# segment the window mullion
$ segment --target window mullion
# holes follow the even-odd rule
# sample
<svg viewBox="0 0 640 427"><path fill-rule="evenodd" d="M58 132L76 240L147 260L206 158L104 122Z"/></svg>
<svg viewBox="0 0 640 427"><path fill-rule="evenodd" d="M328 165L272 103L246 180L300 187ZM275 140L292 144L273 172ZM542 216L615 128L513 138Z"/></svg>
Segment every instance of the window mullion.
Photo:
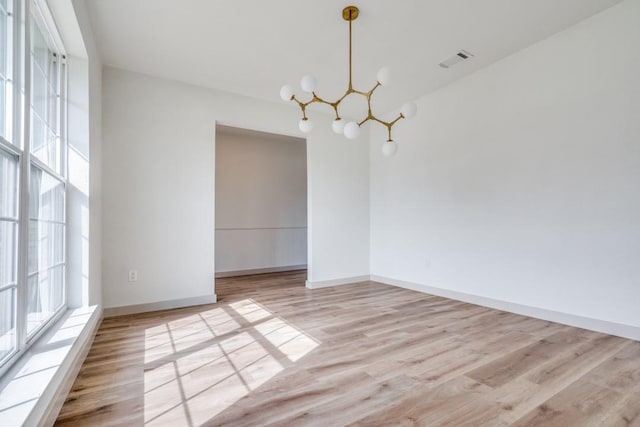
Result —
<svg viewBox="0 0 640 427"><path fill-rule="evenodd" d="M11 2L14 0L9 0L5 11L7 18L7 23L6 30L7 30L5 43L10 43L12 55L7 55L5 62L6 69L2 71L6 73L5 78L5 82L10 88L9 94L14 98L11 99L15 100L17 92L15 88L16 86L15 60L16 52L16 27L20 26L16 24L16 14L17 4ZM9 117L5 116L5 135L14 143L16 143L15 110L14 110L9 112ZM7 86L5 86L6 91Z"/></svg>
<svg viewBox="0 0 640 427"><path fill-rule="evenodd" d="M61 174L54 170L48 165L44 162L35 156L31 156L31 164L36 166L41 169L66 186L66 181L65 177L61 175Z"/></svg>
<svg viewBox="0 0 640 427"><path fill-rule="evenodd" d="M60 116L58 120L59 130L58 132L61 143L61 173L65 178L66 181L69 177L68 172L68 155L67 132L67 105L66 101L67 97L67 74L66 55L62 54L59 60L59 86L57 96L59 108L58 111Z"/></svg>
<svg viewBox="0 0 640 427"><path fill-rule="evenodd" d="M0 135L0 148L4 149L6 151L15 155L20 156L22 152L19 147L9 142L2 137Z"/></svg>
<svg viewBox="0 0 640 427"><path fill-rule="evenodd" d="M6 285L0 285L0 292L10 289L18 287L16 286L18 285L14 283L10 283Z"/></svg>
<svg viewBox="0 0 640 427"><path fill-rule="evenodd" d="M17 300L17 344L19 349L24 348L27 341L28 289L28 265L29 219L30 165L31 160L30 147L30 126L31 66L30 46L31 42L30 31L31 20L30 9L30 1L18 0L21 4L19 19L16 26L22 45L16 51L15 63L17 68L16 78L20 80L20 84L15 85L17 92L16 101L18 102L16 110L22 114L15 114L20 120L15 128L20 130L23 152L21 158L20 171L19 244L18 242L19 254ZM24 87L24 94L19 94L21 85Z"/></svg>

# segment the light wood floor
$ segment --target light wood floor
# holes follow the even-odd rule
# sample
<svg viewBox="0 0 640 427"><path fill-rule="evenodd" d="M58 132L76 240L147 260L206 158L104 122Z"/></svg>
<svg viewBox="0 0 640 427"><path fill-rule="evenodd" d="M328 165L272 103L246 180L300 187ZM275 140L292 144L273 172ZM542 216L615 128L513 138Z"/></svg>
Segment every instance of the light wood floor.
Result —
<svg viewBox="0 0 640 427"><path fill-rule="evenodd" d="M305 272L291 272L217 280L219 304L106 319L102 323L93 346L59 416L57 425L126 426L160 425L171 426L220 425L237 426L288 425L337 426L350 424L366 426L409 425L442 426L640 426L640 342L632 341L371 282L310 291L304 288Z"/></svg>

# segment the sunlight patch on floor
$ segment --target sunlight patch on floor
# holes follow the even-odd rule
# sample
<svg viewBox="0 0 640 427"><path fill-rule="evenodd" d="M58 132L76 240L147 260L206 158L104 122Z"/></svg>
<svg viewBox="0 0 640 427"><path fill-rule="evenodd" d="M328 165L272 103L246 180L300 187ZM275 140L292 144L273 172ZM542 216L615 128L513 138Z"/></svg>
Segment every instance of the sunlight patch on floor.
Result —
<svg viewBox="0 0 640 427"><path fill-rule="evenodd" d="M144 415L145 425L178 425L193 426L200 425L226 409L317 347L319 342L251 299L246 299L227 305L221 306L150 328L145 331Z"/></svg>

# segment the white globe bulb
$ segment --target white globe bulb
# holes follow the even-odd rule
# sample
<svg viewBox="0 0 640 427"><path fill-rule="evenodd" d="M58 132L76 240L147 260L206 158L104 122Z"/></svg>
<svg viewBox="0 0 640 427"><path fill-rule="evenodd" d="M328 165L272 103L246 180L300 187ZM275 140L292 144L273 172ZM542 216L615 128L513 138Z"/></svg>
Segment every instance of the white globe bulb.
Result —
<svg viewBox="0 0 640 427"><path fill-rule="evenodd" d="M304 133L309 133L312 131L313 127L313 123L308 119L301 119L298 125L300 130Z"/></svg>
<svg viewBox="0 0 640 427"><path fill-rule="evenodd" d="M355 122L348 122L344 127L344 135L349 139L357 139L360 134L360 126Z"/></svg>
<svg viewBox="0 0 640 427"><path fill-rule="evenodd" d="M380 84L385 86L390 84L392 77L391 78L391 73L390 68L385 66L379 69L376 76L377 80Z"/></svg>
<svg viewBox="0 0 640 427"><path fill-rule="evenodd" d="M337 134L343 134L345 126L345 121L341 119L335 119L332 123L332 127L333 131Z"/></svg>
<svg viewBox="0 0 640 427"><path fill-rule="evenodd" d="M394 141L386 141L382 146L382 152L385 156L390 157L394 155L397 152L398 148L398 144Z"/></svg>
<svg viewBox="0 0 640 427"><path fill-rule="evenodd" d="M406 102L401 108L401 112L404 117L407 118L411 118L415 116L417 112L417 105L413 102Z"/></svg>
<svg viewBox="0 0 640 427"><path fill-rule="evenodd" d="M317 82L316 78L311 75L305 75L301 80L300 84L303 91L310 93L312 93L316 88Z"/></svg>
<svg viewBox="0 0 640 427"><path fill-rule="evenodd" d="M294 94L293 87L290 85L283 85L280 91L280 97L285 101L290 101L292 97Z"/></svg>

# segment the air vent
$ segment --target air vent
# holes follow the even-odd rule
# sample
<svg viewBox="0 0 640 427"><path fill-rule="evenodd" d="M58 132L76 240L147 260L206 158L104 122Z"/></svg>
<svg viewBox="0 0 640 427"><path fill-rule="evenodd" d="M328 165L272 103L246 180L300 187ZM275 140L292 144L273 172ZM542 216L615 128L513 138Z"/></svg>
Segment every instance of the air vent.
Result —
<svg viewBox="0 0 640 427"><path fill-rule="evenodd" d="M443 68L449 68L461 62L469 59L473 57L474 55L464 50L461 50L451 57L440 63L439 66Z"/></svg>

